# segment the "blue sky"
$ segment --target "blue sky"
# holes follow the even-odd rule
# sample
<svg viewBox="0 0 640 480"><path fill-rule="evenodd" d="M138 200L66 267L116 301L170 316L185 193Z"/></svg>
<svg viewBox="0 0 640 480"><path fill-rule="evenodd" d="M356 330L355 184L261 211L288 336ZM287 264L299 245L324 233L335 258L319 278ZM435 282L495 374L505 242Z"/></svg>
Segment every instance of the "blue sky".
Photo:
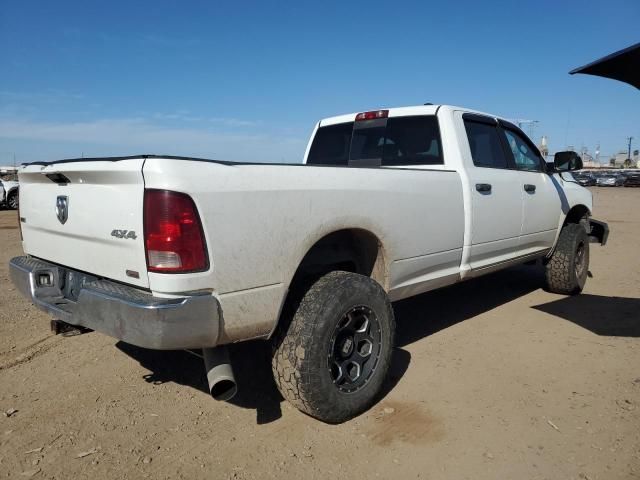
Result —
<svg viewBox="0 0 640 480"><path fill-rule="evenodd" d="M115 1L4 1L0 5L0 164L28 161L69 157L161 153L247 161L300 161L314 122L323 117L387 106L402 106L428 102L461 105L509 117L539 120L532 134L537 144L542 133L548 136L552 152L569 145L594 151L599 141L604 155L626 148L626 136L635 136L634 145L640 144L640 92L629 85L596 77L568 75L568 70L640 41L640 4L639 0L579 1L525 1L313 2Z"/></svg>

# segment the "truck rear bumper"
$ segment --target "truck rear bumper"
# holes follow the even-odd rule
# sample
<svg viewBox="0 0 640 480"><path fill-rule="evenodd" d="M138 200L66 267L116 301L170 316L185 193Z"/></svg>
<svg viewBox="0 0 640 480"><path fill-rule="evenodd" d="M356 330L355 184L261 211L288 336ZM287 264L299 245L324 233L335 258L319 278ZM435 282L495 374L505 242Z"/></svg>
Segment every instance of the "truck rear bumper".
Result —
<svg viewBox="0 0 640 480"><path fill-rule="evenodd" d="M218 301L212 295L197 295L178 298L161 298L139 289L95 277L31 257L14 257L10 262L10 276L17 289L39 308L70 324L85 327L108 335L125 342L142 347L162 350L216 347L219 338L222 314Z"/></svg>

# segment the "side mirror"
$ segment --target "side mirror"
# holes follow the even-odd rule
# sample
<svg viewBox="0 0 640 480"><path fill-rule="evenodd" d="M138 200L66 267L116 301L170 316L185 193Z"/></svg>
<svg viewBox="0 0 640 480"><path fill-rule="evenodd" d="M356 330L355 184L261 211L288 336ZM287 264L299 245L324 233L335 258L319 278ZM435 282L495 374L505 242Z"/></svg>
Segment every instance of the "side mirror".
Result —
<svg viewBox="0 0 640 480"><path fill-rule="evenodd" d="M570 171L579 170L583 168L583 163L581 158L576 152L570 151L564 151L560 152L557 152L554 157L554 167L555 171L560 172L565 172Z"/></svg>

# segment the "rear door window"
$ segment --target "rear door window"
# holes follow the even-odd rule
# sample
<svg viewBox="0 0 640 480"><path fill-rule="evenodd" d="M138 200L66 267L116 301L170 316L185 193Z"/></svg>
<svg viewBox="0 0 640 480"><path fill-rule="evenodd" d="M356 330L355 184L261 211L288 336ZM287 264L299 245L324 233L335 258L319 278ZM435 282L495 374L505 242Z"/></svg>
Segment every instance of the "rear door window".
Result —
<svg viewBox="0 0 640 480"><path fill-rule="evenodd" d="M438 121L434 115L422 116L396 117L352 122L319 128L310 150L307 163L319 165L392 166L436 165L444 163Z"/></svg>
<svg viewBox="0 0 640 480"><path fill-rule="evenodd" d="M499 134L496 124L473 121L465 119L464 123L474 165L480 167L508 169L508 162Z"/></svg>

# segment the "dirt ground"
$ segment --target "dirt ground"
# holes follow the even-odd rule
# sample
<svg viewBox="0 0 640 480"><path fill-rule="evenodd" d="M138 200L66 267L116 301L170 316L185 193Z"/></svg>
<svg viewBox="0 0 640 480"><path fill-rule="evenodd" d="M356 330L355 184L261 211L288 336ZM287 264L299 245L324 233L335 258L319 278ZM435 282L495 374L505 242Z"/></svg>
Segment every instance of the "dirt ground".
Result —
<svg viewBox="0 0 640 480"><path fill-rule="evenodd" d="M49 317L21 298L8 280L7 261L21 252L15 212L0 211L0 411L18 410L11 415L0 415L0 478L114 479L121 478L297 479L304 478L485 479L640 479L640 189L594 189L596 217L609 222L612 234L607 247L591 246L591 277L583 294L570 298L543 292L540 267L519 267L394 304L398 323L398 340L385 397L367 413L340 426L325 425L298 412L281 399L271 378L266 342L238 345L231 350L241 391L231 403L219 403L208 397L201 360L185 352L156 352L133 347L96 333L66 338L49 333Z"/></svg>

